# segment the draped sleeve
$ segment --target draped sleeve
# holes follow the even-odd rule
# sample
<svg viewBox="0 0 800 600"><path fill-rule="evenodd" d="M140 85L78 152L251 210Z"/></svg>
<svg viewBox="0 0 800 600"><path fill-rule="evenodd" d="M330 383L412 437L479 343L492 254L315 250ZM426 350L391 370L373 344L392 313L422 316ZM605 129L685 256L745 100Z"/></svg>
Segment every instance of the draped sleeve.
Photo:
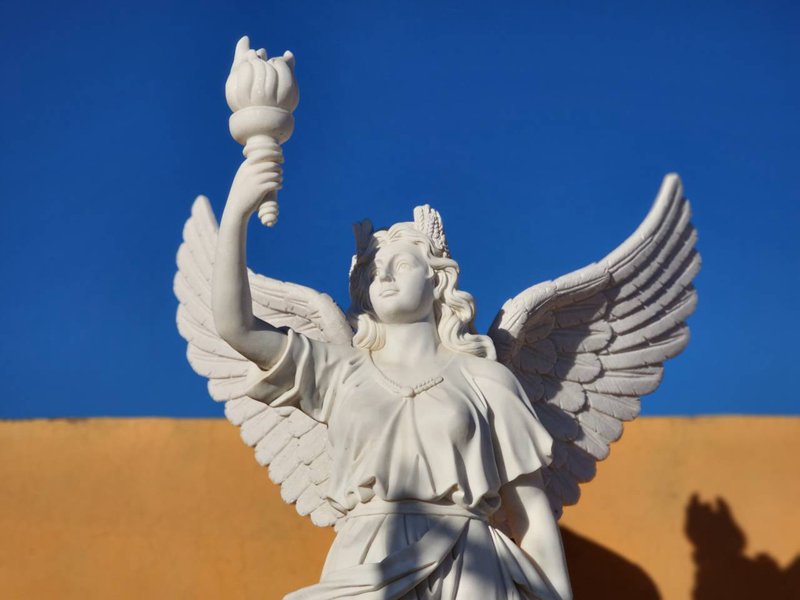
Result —
<svg viewBox="0 0 800 600"><path fill-rule="evenodd" d="M325 422L329 420L343 371L354 351L349 347L314 341L290 329L287 332L287 342L282 354L276 363L266 371L255 364L251 364L247 383L248 387L247 396L266 403L274 407L295 406L317 421Z"/></svg>
<svg viewBox="0 0 800 600"><path fill-rule="evenodd" d="M475 378L487 405L492 434L493 453L501 486L513 481L522 475L533 473L550 464L552 457L553 439L539 420L521 385L510 371L499 365L490 374Z"/></svg>

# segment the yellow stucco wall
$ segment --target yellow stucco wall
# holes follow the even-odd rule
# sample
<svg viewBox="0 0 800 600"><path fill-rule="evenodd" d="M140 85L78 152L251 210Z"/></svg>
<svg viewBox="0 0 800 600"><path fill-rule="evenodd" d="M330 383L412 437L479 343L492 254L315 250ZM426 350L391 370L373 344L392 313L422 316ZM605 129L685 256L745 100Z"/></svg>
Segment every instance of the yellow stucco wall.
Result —
<svg viewBox="0 0 800 600"><path fill-rule="evenodd" d="M238 438L237 430L221 420L94 419L0 422L0 598L279 598L286 592L316 580L333 532L316 528L281 502L277 489ZM567 509L562 524L577 599L681 599L694 598L800 598L800 467L800 418L723 417L690 419L644 418L630 425L577 506Z"/></svg>

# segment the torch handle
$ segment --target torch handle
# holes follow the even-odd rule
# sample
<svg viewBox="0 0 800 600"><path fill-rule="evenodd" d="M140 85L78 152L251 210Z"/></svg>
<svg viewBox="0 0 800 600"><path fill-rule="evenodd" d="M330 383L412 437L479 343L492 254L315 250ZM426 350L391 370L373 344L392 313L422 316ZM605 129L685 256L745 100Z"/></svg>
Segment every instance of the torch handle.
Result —
<svg viewBox="0 0 800 600"><path fill-rule="evenodd" d="M257 151L260 155L259 160L275 163L281 165L284 161L282 149L277 139L267 135L258 134L248 138L243 150L244 158L248 158ZM258 216L263 225L271 227L276 224L279 212L277 198L277 191L268 192L258 210ZM280 171L280 166L277 165L276 171Z"/></svg>

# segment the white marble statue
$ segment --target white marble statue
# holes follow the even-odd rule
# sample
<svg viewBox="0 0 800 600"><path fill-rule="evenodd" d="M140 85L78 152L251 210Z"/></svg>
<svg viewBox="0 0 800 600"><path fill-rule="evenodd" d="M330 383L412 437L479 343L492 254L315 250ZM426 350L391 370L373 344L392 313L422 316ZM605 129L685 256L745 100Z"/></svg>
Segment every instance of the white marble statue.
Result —
<svg viewBox="0 0 800 600"><path fill-rule="evenodd" d="M290 135L297 92L292 55L266 61L264 50L251 51L246 38L240 42L226 91L232 110L231 129L247 154L234 179L219 228L205 197L196 199L179 251L175 290L180 302L177 321L193 369L209 378L210 396L225 403L225 413L280 488L282 497L319 526L335 526L337 534L319 583L286 596L293 599L570 599L571 593L557 522L563 506L578 501L579 484L593 479L596 464L640 410L639 397L657 389L666 360L682 351L689 339L685 321L695 307L696 295L691 282L700 265L689 208L677 176L668 175L648 216L634 234L606 258L560 278L532 286L504 304L486 336L474 333L475 306L471 295L458 289L459 266L450 254L439 214L428 206L416 207L413 220L376 232L367 220L356 226L356 251L350 271L351 306L346 316L329 297L303 286L273 280L247 270L245 252L246 223L257 211L265 224L276 222L275 193L281 185L280 144Z"/></svg>

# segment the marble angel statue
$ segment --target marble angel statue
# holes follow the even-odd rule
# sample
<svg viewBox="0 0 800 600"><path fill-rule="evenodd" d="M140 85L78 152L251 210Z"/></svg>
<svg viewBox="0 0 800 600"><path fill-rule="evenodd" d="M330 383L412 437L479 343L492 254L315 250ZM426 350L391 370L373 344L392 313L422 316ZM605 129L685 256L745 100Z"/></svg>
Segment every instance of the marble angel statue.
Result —
<svg viewBox="0 0 800 600"><path fill-rule="evenodd" d="M208 378L211 397L225 403L225 413L280 488L282 497L319 526L334 526L337 532L319 583L287 595L287 599L516 599L565 600L572 595L557 523L563 506L577 503L580 483L588 482L627 422L640 414L640 398L658 387L665 361L679 353L689 341L686 320L697 304L692 279L700 267L689 208L677 175L667 175L649 214L633 235L604 259L551 281L536 284L504 303L486 336L474 333L474 297L458 288L459 266L450 253L439 213L426 205L414 209L414 220L376 231L367 220L355 226L356 250L350 273L351 306L345 315L328 296L308 288L255 274L246 268L246 223L281 186L282 170L275 146L252 149L234 177L219 228L206 198L199 197L185 226L175 281L179 331L187 341L191 367ZM254 65L266 56L247 54Z"/></svg>

